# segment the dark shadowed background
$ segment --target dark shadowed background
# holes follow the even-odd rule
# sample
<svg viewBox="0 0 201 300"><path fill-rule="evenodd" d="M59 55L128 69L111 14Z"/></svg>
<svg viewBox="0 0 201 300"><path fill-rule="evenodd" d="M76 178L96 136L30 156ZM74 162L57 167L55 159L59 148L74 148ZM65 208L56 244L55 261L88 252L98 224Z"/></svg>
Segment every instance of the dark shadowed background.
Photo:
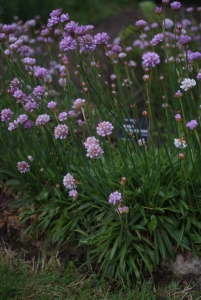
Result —
<svg viewBox="0 0 201 300"><path fill-rule="evenodd" d="M80 24L95 24L103 22L104 20L128 10L133 10L134 12L137 8L139 3L144 1L134 0L69 0L0 0L0 10L1 14L0 18L1 22L7 24L13 22L13 16L17 16L24 21L31 19L33 19L36 15L40 15L43 23L46 24L49 14L53 9L59 8L63 8L63 12L69 13L72 20L79 21ZM195 0L191 1L187 0L180 1L187 6L201 5L201 0ZM156 0L154 1L159 7L161 4L161 0ZM169 2L173 2L172 0Z"/></svg>

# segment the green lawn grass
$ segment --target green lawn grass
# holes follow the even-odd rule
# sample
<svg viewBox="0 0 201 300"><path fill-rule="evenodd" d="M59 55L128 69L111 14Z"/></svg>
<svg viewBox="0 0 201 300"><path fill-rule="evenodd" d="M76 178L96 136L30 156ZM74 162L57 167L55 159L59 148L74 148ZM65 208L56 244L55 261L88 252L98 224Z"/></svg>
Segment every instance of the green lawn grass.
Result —
<svg viewBox="0 0 201 300"><path fill-rule="evenodd" d="M196 300L201 299L200 292L195 291L193 287L189 285L182 287L174 280L166 286L162 286L156 287L152 280L146 281L140 286L134 284L132 288L118 287L119 286L106 281L100 282L95 274L89 273L84 274L75 268L73 263L69 262L67 267L61 266L58 258L52 257L47 261L40 260L36 261L34 259L30 261L26 261L17 257L16 253L8 249L5 249L0 252L0 300L24 300L28 299L41 300L88 300L92 299L109 300L133 300L131 299L139 300L174 299L178 300L185 299L189 299Z"/></svg>

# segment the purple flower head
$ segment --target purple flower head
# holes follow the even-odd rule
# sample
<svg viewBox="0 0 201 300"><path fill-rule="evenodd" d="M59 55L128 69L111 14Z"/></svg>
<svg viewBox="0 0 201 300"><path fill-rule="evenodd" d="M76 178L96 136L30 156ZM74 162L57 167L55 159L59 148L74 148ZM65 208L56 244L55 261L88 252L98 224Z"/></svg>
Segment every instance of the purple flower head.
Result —
<svg viewBox="0 0 201 300"><path fill-rule="evenodd" d="M176 114L175 116L175 120L178 122L179 122L183 119L182 118L180 114Z"/></svg>
<svg viewBox="0 0 201 300"><path fill-rule="evenodd" d="M31 66L35 65L36 61L36 60L37 59L33 58L26 57L22 60L25 65L27 65Z"/></svg>
<svg viewBox="0 0 201 300"><path fill-rule="evenodd" d="M1 43L7 40L7 37L5 33L0 33L0 43Z"/></svg>
<svg viewBox="0 0 201 300"><path fill-rule="evenodd" d="M61 15L62 11L62 9L60 8L55 10L54 10L50 13L50 17L56 17L54 16L59 17Z"/></svg>
<svg viewBox="0 0 201 300"><path fill-rule="evenodd" d="M68 116L73 117L76 115L74 111L68 111Z"/></svg>
<svg viewBox="0 0 201 300"><path fill-rule="evenodd" d="M26 173L30 171L30 166L27 162L23 161L17 163L17 167L20 173Z"/></svg>
<svg viewBox="0 0 201 300"><path fill-rule="evenodd" d="M60 50L65 51L73 50L76 49L77 45L77 41L70 36L65 36L61 41L59 46L60 48Z"/></svg>
<svg viewBox="0 0 201 300"><path fill-rule="evenodd" d="M34 76L40 78L47 78L49 73L47 69L43 67L37 66L35 66L34 69Z"/></svg>
<svg viewBox="0 0 201 300"><path fill-rule="evenodd" d="M34 101L30 100L25 104L25 106L24 107L26 111L31 112L32 112L40 106Z"/></svg>
<svg viewBox="0 0 201 300"><path fill-rule="evenodd" d="M77 190L76 190L73 189L69 191L69 197L73 198L75 201L78 197L78 193Z"/></svg>
<svg viewBox="0 0 201 300"><path fill-rule="evenodd" d="M183 94L182 94L180 90L176 91L178 92L175 92L174 97L177 98L181 98Z"/></svg>
<svg viewBox="0 0 201 300"><path fill-rule="evenodd" d="M157 15L161 15L163 12L163 8L161 7L156 7L155 12Z"/></svg>
<svg viewBox="0 0 201 300"><path fill-rule="evenodd" d="M159 24L158 26L158 23L155 22L151 24L151 28L156 29L154 28L158 28Z"/></svg>
<svg viewBox="0 0 201 300"><path fill-rule="evenodd" d="M163 42L164 38L164 34L160 33L161 34L156 34L152 40L150 42L153 46L157 45L162 42Z"/></svg>
<svg viewBox="0 0 201 300"><path fill-rule="evenodd" d="M75 188L76 188L75 180L71 174L69 173L68 173L64 176L63 180L63 184L66 188L71 190Z"/></svg>
<svg viewBox="0 0 201 300"><path fill-rule="evenodd" d="M181 35L179 41L179 43L183 46L187 45L191 40L191 37L187 35Z"/></svg>
<svg viewBox="0 0 201 300"><path fill-rule="evenodd" d="M189 19L184 19L180 22L182 22L182 26L184 29L188 27L189 25L190 27L192 23L191 22Z"/></svg>
<svg viewBox="0 0 201 300"><path fill-rule="evenodd" d="M54 36L56 36L57 37L62 35L61 31L60 30L56 28L55 30L54 28Z"/></svg>
<svg viewBox="0 0 201 300"><path fill-rule="evenodd" d="M169 0L162 0L162 4L164 5L168 5L169 4Z"/></svg>
<svg viewBox="0 0 201 300"><path fill-rule="evenodd" d="M100 158L100 157L104 152L102 148L99 145L93 144L91 145L87 148L87 152L86 156L92 158L96 158L94 159Z"/></svg>
<svg viewBox="0 0 201 300"><path fill-rule="evenodd" d="M147 24L147 22L143 20L138 20L135 24L136 26L140 28L144 28Z"/></svg>
<svg viewBox="0 0 201 300"><path fill-rule="evenodd" d="M94 51L96 47L96 45L92 35L88 34L83 35L82 37L78 37L79 42L80 46L80 52L83 52Z"/></svg>
<svg viewBox="0 0 201 300"><path fill-rule="evenodd" d="M201 53L199 52L189 52L188 55L188 61L191 63L195 61L197 61L201 59Z"/></svg>
<svg viewBox="0 0 201 300"><path fill-rule="evenodd" d="M73 21L72 21L68 23L67 23L64 29L67 33L74 33L75 29L78 27L78 23L77 23Z"/></svg>
<svg viewBox="0 0 201 300"><path fill-rule="evenodd" d="M112 130L114 129L113 125L109 122L104 121L104 122L99 123L96 129L98 135L103 136L111 135L112 134Z"/></svg>
<svg viewBox="0 0 201 300"><path fill-rule="evenodd" d="M85 123L84 121L80 119L80 120L77 121L78 125L81 126Z"/></svg>
<svg viewBox="0 0 201 300"><path fill-rule="evenodd" d="M36 123L35 121L36 126L40 126L44 125L50 121L50 116L46 114L41 114L43 115L39 115L36 120Z"/></svg>
<svg viewBox="0 0 201 300"><path fill-rule="evenodd" d="M42 32L40 33L42 37L48 37L50 34L50 30L48 30L47 28L40 31Z"/></svg>
<svg viewBox="0 0 201 300"><path fill-rule="evenodd" d="M198 73L196 77L198 80L201 80L201 73Z"/></svg>
<svg viewBox="0 0 201 300"><path fill-rule="evenodd" d="M121 193L120 193L116 191L116 192L111 193L109 196L109 203L115 205L120 204L118 203L122 202L122 197Z"/></svg>
<svg viewBox="0 0 201 300"><path fill-rule="evenodd" d="M174 2L170 4L171 9L175 11L179 11L181 7L181 3L177 1L174 1Z"/></svg>
<svg viewBox="0 0 201 300"><path fill-rule="evenodd" d="M19 47L17 51L21 56L26 57L30 57L34 55L34 50L30 47L26 45L23 46L20 47L20 49Z"/></svg>
<svg viewBox="0 0 201 300"><path fill-rule="evenodd" d="M31 129L33 125L33 122L29 120L28 120L23 124L25 129Z"/></svg>
<svg viewBox="0 0 201 300"><path fill-rule="evenodd" d="M132 46L127 46L125 49L126 52L128 52L132 51L133 47L132 49Z"/></svg>
<svg viewBox="0 0 201 300"><path fill-rule="evenodd" d="M186 127L192 130L196 128L198 125L197 121L196 120L192 120L186 124Z"/></svg>
<svg viewBox="0 0 201 300"><path fill-rule="evenodd" d="M65 112L61 112L58 117L58 120L62 122L67 120L67 116L69 115Z"/></svg>
<svg viewBox="0 0 201 300"><path fill-rule="evenodd" d="M122 47L117 45L116 45L112 47L111 51L115 54L116 54L122 51Z"/></svg>
<svg viewBox="0 0 201 300"><path fill-rule="evenodd" d="M86 100L79 98L75 100L72 107L74 109L79 109L85 105Z"/></svg>
<svg viewBox="0 0 201 300"><path fill-rule="evenodd" d="M10 108L6 109L4 109L2 110L0 115L1 121L6 122L11 120L13 112L12 112Z"/></svg>
<svg viewBox="0 0 201 300"><path fill-rule="evenodd" d="M105 32L101 32L103 33L99 33L94 36L94 40L95 44L106 44L104 45L108 44L108 39L111 37Z"/></svg>
<svg viewBox="0 0 201 300"><path fill-rule="evenodd" d="M149 26L145 26L144 29L144 31L147 31L145 32L150 31L150 27Z"/></svg>
<svg viewBox="0 0 201 300"><path fill-rule="evenodd" d="M81 36L86 34L87 32L87 26L80 25L82 26L77 26L74 31L74 34L78 35L76 36Z"/></svg>
<svg viewBox="0 0 201 300"><path fill-rule="evenodd" d="M129 210L130 209L126 206L122 207L118 207L118 212L121 214L125 213L128 214Z"/></svg>
<svg viewBox="0 0 201 300"><path fill-rule="evenodd" d="M19 116L16 121L17 121L18 124L22 124L26 122L28 120L28 116L26 114L23 114L19 115Z"/></svg>
<svg viewBox="0 0 201 300"><path fill-rule="evenodd" d="M54 132L55 139L65 139L68 133L68 128L67 126L63 124L59 124L59 125L55 127Z"/></svg>
<svg viewBox="0 0 201 300"><path fill-rule="evenodd" d="M99 145L99 141L94 137L88 137L86 140L86 142L84 142L84 145L87 150L91 145Z"/></svg>
<svg viewBox="0 0 201 300"><path fill-rule="evenodd" d="M33 90L32 95L33 93L33 97L34 96L39 100L40 100L42 95L45 93L45 89L44 86L36 86Z"/></svg>
<svg viewBox="0 0 201 300"><path fill-rule="evenodd" d="M54 110L56 108L57 104L58 103L54 101L50 101L49 103L48 101L47 107L50 109Z"/></svg>
<svg viewBox="0 0 201 300"><path fill-rule="evenodd" d="M17 99L18 100L22 99L24 96L25 95L22 91L22 90L19 89L17 90L13 93L13 97Z"/></svg>
<svg viewBox="0 0 201 300"><path fill-rule="evenodd" d="M193 12L194 8L192 7L188 7L187 9L186 7L186 12L191 13L189 12Z"/></svg>
<svg viewBox="0 0 201 300"><path fill-rule="evenodd" d="M1 29L2 33L7 34L7 35L12 33L14 29L13 25L8 24L10 25L8 25L4 24L6 25L3 25Z"/></svg>
<svg viewBox="0 0 201 300"><path fill-rule="evenodd" d="M52 16L54 17L49 18L47 24L47 28L51 28L58 24L60 22L60 18L56 16Z"/></svg>
<svg viewBox="0 0 201 300"><path fill-rule="evenodd" d="M9 125L8 130L11 131L12 131L18 128L18 124L16 120L14 120L14 121L9 123Z"/></svg>
<svg viewBox="0 0 201 300"><path fill-rule="evenodd" d="M154 52L146 52L148 53L144 53L142 57L142 65L144 68L149 67L154 67L158 64L160 63L160 58L158 54Z"/></svg>
<svg viewBox="0 0 201 300"><path fill-rule="evenodd" d="M61 23L65 23L65 22L69 21L69 15L67 12L66 14L62 14L60 17L60 21Z"/></svg>

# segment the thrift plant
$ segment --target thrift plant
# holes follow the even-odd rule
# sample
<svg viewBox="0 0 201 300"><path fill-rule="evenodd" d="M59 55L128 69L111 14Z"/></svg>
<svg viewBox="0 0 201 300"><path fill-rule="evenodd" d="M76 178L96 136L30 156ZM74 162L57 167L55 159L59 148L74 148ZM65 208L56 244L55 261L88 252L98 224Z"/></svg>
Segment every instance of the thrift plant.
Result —
<svg viewBox="0 0 201 300"><path fill-rule="evenodd" d="M172 260L176 254L189 249L195 255L201 251L201 183L200 170L201 156L200 127L201 97L200 34L201 26L193 17L193 9L185 18L185 12L180 2L171 2L162 0L161 7L156 7L154 23L147 20L134 20L131 33L126 31L112 41L106 32L93 33L94 25L81 25L70 19L69 14L58 9L51 12L46 26L40 24L39 18L23 22L18 20L10 24L2 24L0 31L1 55L1 148L0 175L5 185L12 187L17 196L14 207L20 208L20 219L27 224L27 230L36 237L42 234L54 243L78 246L82 249L82 264L95 270L101 277L112 278L126 284L139 280L144 271L151 273L158 266L161 259Z"/></svg>

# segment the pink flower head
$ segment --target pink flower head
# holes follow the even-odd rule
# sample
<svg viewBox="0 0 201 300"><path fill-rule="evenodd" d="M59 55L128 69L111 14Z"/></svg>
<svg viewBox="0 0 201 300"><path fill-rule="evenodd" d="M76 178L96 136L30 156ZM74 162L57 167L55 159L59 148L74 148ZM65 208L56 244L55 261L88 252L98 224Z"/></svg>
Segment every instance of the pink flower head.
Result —
<svg viewBox="0 0 201 300"><path fill-rule="evenodd" d="M70 173L68 173L64 176L63 181L63 185L67 188L72 190L73 189L76 187L75 183L75 179L73 177Z"/></svg>
<svg viewBox="0 0 201 300"><path fill-rule="evenodd" d="M108 42L108 40L110 37L107 33L103 32L101 33L99 33L94 36L94 40L95 44L107 44Z"/></svg>
<svg viewBox="0 0 201 300"><path fill-rule="evenodd" d="M18 116L20 117L17 118L17 123L19 124L23 124L24 123L28 120L28 116L26 114L22 114Z"/></svg>
<svg viewBox="0 0 201 300"><path fill-rule="evenodd" d="M17 167L20 172L21 173L25 173L29 171L30 171L30 167L28 163L24 161L19 162L17 163Z"/></svg>
<svg viewBox="0 0 201 300"><path fill-rule="evenodd" d="M58 117L59 121L62 122L67 120L68 114L65 112L61 112Z"/></svg>
<svg viewBox="0 0 201 300"><path fill-rule="evenodd" d="M55 127L54 132L55 139L65 139L68 133L68 128L67 126L63 124L59 124L59 125Z"/></svg>
<svg viewBox="0 0 201 300"><path fill-rule="evenodd" d="M177 1L174 1L174 2L170 4L171 9L175 11L179 11L181 7L181 3Z"/></svg>
<svg viewBox="0 0 201 300"><path fill-rule="evenodd" d="M198 126L198 122L196 120L192 120L186 124L186 128L187 127L192 130L196 128Z"/></svg>
<svg viewBox="0 0 201 300"><path fill-rule="evenodd" d="M6 109L3 109L1 112L1 116L0 114L1 121L6 122L10 120L11 120L13 112L12 112L10 108Z"/></svg>
<svg viewBox="0 0 201 300"><path fill-rule="evenodd" d="M9 125L8 130L11 131L12 131L18 128L18 124L16 120L14 120L14 121L9 123Z"/></svg>
<svg viewBox="0 0 201 300"><path fill-rule="evenodd" d="M49 101L51 102L48 102L47 107L52 110L54 110L56 108L57 102L53 101Z"/></svg>
<svg viewBox="0 0 201 300"><path fill-rule="evenodd" d="M111 193L109 196L109 203L115 205L120 204L118 203L122 202L122 197L121 193L120 193L116 191L116 192Z"/></svg>
<svg viewBox="0 0 201 300"><path fill-rule="evenodd" d="M61 41L59 47L61 48L59 49L65 52L67 51L76 49L77 45L77 41L73 38L70 36L65 36Z"/></svg>
<svg viewBox="0 0 201 300"><path fill-rule="evenodd" d="M88 137L86 141L85 143L84 141L84 145L87 150L91 145L99 145L99 141L94 137Z"/></svg>
<svg viewBox="0 0 201 300"><path fill-rule="evenodd" d="M180 38L179 43L183 46L187 45L191 40L191 37L187 35L181 35Z"/></svg>
<svg viewBox="0 0 201 300"><path fill-rule="evenodd" d="M114 129L113 125L109 122L104 121L104 122L99 123L96 129L98 135L103 136L111 135L112 134L112 130Z"/></svg>
<svg viewBox="0 0 201 300"><path fill-rule="evenodd" d="M50 121L50 116L46 114L41 114L43 115L39 115L36 120L36 123L35 121L36 126L40 126L44 125Z"/></svg>
<svg viewBox="0 0 201 300"><path fill-rule="evenodd" d="M146 52L148 53L144 53L142 57L142 65L144 68L149 67L154 67L158 64L160 63L160 58L158 54L154 52Z"/></svg>
<svg viewBox="0 0 201 300"><path fill-rule="evenodd" d="M175 120L178 122L179 122L183 119L182 118L180 114L176 114L175 116Z"/></svg>
<svg viewBox="0 0 201 300"><path fill-rule="evenodd" d="M183 94L182 94L180 90L176 91L178 92L175 92L174 97L177 98L181 98Z"/></svg>
<svg viewBox="0 0 201 300"><path fill-rule="evenodd" d="M72 197L75 201L78 197L78 193L77 190L76 190L73 189L69 191L69 197Z"/></svg>
<svg viewBox="0 0 201 300"><path fill-rule="evenodd" d="M72 107L74 109L79 109L85 105L86 100L79 98L75 100Z"/></svg>
<svg viewBox="0 0 201 300"><path fill-rule="evenodd" d="M80 52L83 52L94 51L96 47L96 44L92 35L88 34L86 34L80 37L78 37L79 42L80 46Z"/></svg>
<svg viewBox="0 0 201 300"><path fill-rule="evenodd" d="M128 214L129 210L130 209L126 206L122 207L118 207L118 212L121 214L126 213L124 214Z"/></svg>
<svg viewBox="0 0 201 300"><path fill-rule="evenodd" d="M143 20L138 20L135 24L136 26L140 28L144 28L147 24L147 22Z"/></svg>
<svg viewBox="0 0 201 300"><path fill-rule="evenodd" d="M162 42L163 42L164 38L164 34L160 33L158 34L156 34L152 40L151 39L150 43L155 46L156 45L157 45Z"/></svg>
<svg viewBox="0 0 201 300"><path fill-rule="evenodd" d="M91 158L95 158L96 159L101 157L101 156L104 152L102 148L99 145L94 144L90 145L87 149L87 153L86 156Z"/></svg>

